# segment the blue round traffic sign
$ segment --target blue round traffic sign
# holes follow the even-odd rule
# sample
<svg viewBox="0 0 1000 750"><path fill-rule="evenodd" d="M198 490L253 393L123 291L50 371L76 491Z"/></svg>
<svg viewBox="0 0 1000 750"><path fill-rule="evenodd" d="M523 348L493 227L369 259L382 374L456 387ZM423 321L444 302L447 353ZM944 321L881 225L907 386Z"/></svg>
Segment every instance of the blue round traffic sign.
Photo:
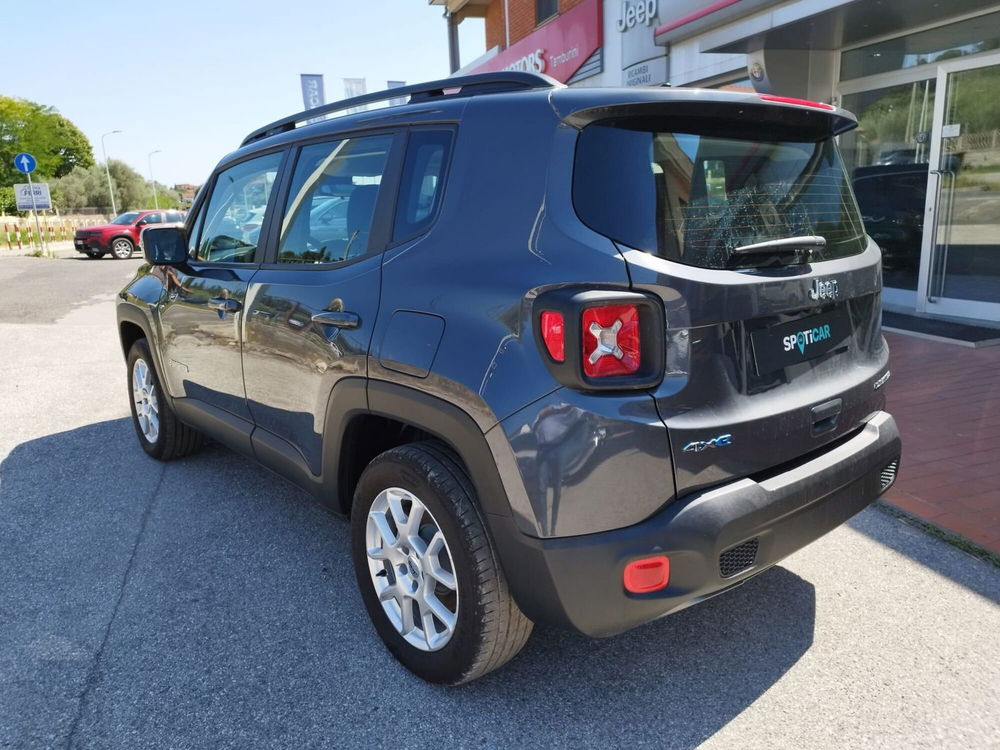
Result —
<svg viewBox="0 0 1000 750"><path fill-rule="evenodd" d="M33 172L36 167L36 159L30 154L22 152L16 155L14 159L15 167L21 172L25 174Z"/></svg>

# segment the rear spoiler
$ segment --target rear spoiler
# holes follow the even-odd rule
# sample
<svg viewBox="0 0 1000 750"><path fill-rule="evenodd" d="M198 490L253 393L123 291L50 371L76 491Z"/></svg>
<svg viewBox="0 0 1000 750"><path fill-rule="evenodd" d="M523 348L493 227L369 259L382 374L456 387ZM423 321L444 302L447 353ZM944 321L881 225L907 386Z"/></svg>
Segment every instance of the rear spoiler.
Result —
<svg viewBox="0 0 1000 750"><path fill-rule="evenodd" d="M596 122L639 121L653 125L662 119L662 129L677 132L688 130L708 134L715 133L736 135L735 131L745 136L814 141L837 135L857 127L858 122L850 112L829 104L805 100L750 93L725 92L707 89L661 88L602 90L604 97L601 105L592 106L593 94L584 89L565 88L551 93L551 103L558 117L569 126L580 129Z"/></svg>

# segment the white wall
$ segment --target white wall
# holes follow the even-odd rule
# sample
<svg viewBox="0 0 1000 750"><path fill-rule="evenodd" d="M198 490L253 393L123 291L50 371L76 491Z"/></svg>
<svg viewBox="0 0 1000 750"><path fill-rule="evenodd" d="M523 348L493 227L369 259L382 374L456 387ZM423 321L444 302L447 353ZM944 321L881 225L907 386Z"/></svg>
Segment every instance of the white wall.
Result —
<svg viewBox="0 0 1000 750"><path fill-rule="evenodd" d="M746 55L740 54L701 53L701 37L697 36L671 44L669 52L669 81L674 86L681 86L730 73L734 73L734 77L746 76Z"/></svg>

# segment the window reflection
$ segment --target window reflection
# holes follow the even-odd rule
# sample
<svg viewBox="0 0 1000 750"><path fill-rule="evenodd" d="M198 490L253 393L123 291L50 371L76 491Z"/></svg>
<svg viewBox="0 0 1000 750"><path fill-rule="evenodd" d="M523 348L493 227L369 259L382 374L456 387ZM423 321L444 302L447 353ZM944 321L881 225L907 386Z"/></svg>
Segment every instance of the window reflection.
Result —
<svg viewBox="0 0 1000 750"><path fill-rule="evenodd" d="M841 59L841 79L845 80L929 64L980 53L1000 48L1000 13L993 13L918 33L900 37L844 52Z"/></svg>
<svg viewBox="0 0 1000 750"><path fill-rule="evenodd" d="M918 277L925 201L928 178L928 164L936 82L932 79L843 96L842 105L858 117L860 127L841 136L841 149L846 163L852 174L853 185L867 233L879 244L883 253L884 284L891 287L916 290Z"/></svg>

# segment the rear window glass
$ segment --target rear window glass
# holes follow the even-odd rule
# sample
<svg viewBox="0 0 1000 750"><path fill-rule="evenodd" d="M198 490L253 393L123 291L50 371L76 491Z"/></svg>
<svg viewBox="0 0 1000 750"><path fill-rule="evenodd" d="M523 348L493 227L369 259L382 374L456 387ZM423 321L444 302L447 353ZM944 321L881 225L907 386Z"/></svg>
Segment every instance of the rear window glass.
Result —
<svg viewBox="0 0 1000 750"><path fill-rule="evenodd" d="M862 252L866 244L864 229L836 143L831 137L815 142L773 141L655 130L640 124L588 125L580 135L576 154L573 195L576 212L588 226L620 243L682 263L707 268L743 267L793 261L795 256L733 256L734 248L790 237L817 235L826 238L826 248L812 251L811 260L828 260Z"/></svg>
<svg viewBox="0 0 1000 750"><path fill-rule="evenodd" d="M397 204L393 236L394 242L407 239L425 231L433 221L441 198L444 176L452 135L450 131L418 131L411 132L401 179L399 197Z"/></svg>

